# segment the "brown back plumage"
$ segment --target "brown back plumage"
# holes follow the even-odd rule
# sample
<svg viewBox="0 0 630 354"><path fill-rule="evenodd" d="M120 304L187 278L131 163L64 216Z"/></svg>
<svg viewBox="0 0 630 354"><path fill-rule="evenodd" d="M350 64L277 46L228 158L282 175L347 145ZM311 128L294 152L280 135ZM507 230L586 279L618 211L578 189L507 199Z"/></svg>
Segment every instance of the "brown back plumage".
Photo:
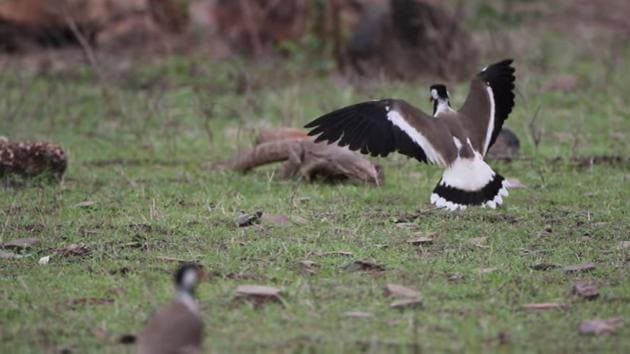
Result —
<svg viewBox="0 0 630 354"><path fill-rule="evenodd" d="M203 338L203 322L199 315L190 310L185 304L179 301L175 300L171 304L157 312L149 321L143 331L138 338L137 354L186 354L199 353L200 351Z"/></svg>

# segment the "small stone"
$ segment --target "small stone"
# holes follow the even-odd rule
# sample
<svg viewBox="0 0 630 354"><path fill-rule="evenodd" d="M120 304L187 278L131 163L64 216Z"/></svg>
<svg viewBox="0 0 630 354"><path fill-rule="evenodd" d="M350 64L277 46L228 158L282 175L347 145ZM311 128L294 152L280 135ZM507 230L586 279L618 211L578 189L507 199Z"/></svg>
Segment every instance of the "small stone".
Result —
<svg viewBox="0 0 630 354"><path fill-rule="evenodd" d="M599 295L599 291L596 285L591 283L584 282L575 283L572 287L572 293L583 298L587 300L592 300L596 299Z"/></svg>
<svg viewBox="0 0 630 354"><path fill-rule="evenodd" d="M38 264L41 265L47 265L49 262L51 258L51 256L43 256L45 257L41 257L38 261Z"/></svg>
<svg viewBox="0 0 630 354"><path fill-rule="evenodd" d="M359 311L349 311L351 312L346 312L343 314L345 317L356 318L368 318L373 316L373 314L371 313Z"/></svg>
<svg viewBox="0 0 630 354"><path fill-rule="evenodd" d="M591 335L610 335L616 333L617 329L623 326L623 321L622 317L612 318L613 319L603 320L597 319L591 320L587 320L580 323L578 330L580 334Z"/></svg>
<svg viewBox="0 0 630 354"><path fill-rule="evenodd" d="M414 308L418 307L422 305L422 300L418 298L414 299L403 299L397 300L393 302L390 304L390 308L403 309L410 308Z"/></svg>

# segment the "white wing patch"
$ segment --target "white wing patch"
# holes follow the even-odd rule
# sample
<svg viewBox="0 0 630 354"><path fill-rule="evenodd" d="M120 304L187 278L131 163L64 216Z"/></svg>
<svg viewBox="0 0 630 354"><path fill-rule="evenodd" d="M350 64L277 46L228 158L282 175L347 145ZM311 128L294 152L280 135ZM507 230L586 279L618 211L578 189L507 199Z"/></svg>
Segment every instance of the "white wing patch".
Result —
<svg viewBox="0 0 630 354"><path fill-rule="evenodd" d="M456 147L459 153L459 151L460 151L462 147L462 143L461 142L457 137L453 136L453 140L454 144Z"/></svg>
<svg viewBox="0 0 630 354"><path fill-rule="evenodd" d="M423 149L429 161L440 166L446 166L444 159L440 153L435 149L425 136L424 136L413 127L404 119L400 113L395 110L390 110L387 114L387 119L390 121L408 135L412 140L415 143Z"/></svg>
<svg viewBox="0 0 630 354"><path fill-rule="evenodd" d="M486 88L490 103L490 116L488 121L488 125L484 144L483 153L484 157L487 152L490 142L494 128L495 116L495 104L493 92L492 88L488 85Z"/></svg>

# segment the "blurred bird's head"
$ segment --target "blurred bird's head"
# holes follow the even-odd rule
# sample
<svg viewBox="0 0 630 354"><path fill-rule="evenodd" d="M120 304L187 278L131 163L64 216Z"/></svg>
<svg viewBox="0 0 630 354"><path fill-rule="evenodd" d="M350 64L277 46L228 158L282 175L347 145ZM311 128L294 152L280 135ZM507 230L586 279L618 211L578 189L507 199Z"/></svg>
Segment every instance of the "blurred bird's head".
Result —
<svg viewBox="0 0 630 354"><path fill-rule="evenodd" d="M198 283L203 277L203 272L201 266L197 264L192 263L188 264L181 265L178 269L175 274L175 285L177 290L192 294L194 291Z"/></svg>

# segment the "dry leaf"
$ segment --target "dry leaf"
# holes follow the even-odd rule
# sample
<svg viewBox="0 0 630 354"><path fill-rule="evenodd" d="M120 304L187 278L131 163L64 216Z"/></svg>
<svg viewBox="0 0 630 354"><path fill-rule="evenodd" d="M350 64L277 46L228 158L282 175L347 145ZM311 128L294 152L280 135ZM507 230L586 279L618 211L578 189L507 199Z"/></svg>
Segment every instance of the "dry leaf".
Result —
<svg viewBox="0 0 630 354"><path fill-rule="evenodd" d="M626 249L630 248L630 241L620 241L618 247L620 249Z"/></svg>
<svg viewBox="0 0 630 354"><path fill-rule="evenodd" d="M587 263L586 263L575 265L568 266L564 268L565 273L570 274L570 273L585 272L591 271L595 269L595 265L593 263L589 262Z"/></svg>
<svg viewBox="0 0 630 354"><path fill-rule="evenodd" d="M469 244L479 248L489 248L489 246L487 246L487 237L476 237L468 240L468 242Z"/></svg>
<svg viewBox="0 0 630 354"><path fill-rule="evenodd" d="M409 222L399 222L395 223L395 225L400 228L407 229L412 230L410 229L415 229L419 228L419 225L415 223Z"/></svg>
<svg viewBox="0 0 630 354"><path fill-rule="evenodd" d="M318 256L322 256L337 255L350 257L353 256L353 253L348 251L333 251L329 252L326 252L317 254Z"/></svg>
<svg viewBox="0 0 630 354"><path fill-rule="evenodd" d="M94 206L97 203L94 201L88 200L77 203L72 207L77 208L86 208Z"/></svg>
<svg viewBox="0 0 630 354"><path fill-rule="evenodd" d="M407 243L414 245L427 245L432 244L434 240L433 239L432 237L423 236L419 236L417 237L416 237L407 241Z"/></svg>
<svg viewBox="0 0 630 354"><path fill-rule="evenodd" d="M478 271L479 274L482 275L488 274L493 272L496 271L496 268L488 267L490 268L479 268Z"/></svg>
<svg viewBox="0 0 630 354"><path fill-rule="evenodd" d="M420 294L417 290L403 286L395 284L387 284L385 287L385 296L393 297L397 299L390 304L390 308L399 308L397 309L411 308L422 305L422 299Z"/></svg>
<svg viewBox="0 0 630 354"><path fill-rule="evenodd" d="M414 308L422 305L422 300L418 298L414 299L408 298L407 299L403 299L397 300L391 303L390 306L392 308L402 309L409 308Z"/></svg>
<svg viewBox="0 0 630 354"><path fill-rule="evenodd" d="M529 188L525 185L519 180L515 178L511 178L506 180L506 188L511 189L522 189Z"/></svg>
<svg viewBox="0 0 630 354"><path fill-rule="evenodd" d="M599 295L599 290L596 285L592 283L583 282L579 282L572 285L572 293L581 297L588 300L592 300L596 299Z"/></svg>
<svg viewBox="0 0 630 354"><path fill-rule="evenodd" d="M385 287L385 296L388 296L398 298L420 298L420 294L417 290L400 285L394 284L387 284Z"/></svg>
<svg viewBox="0 0 630 354"><path fill-rule="evenodd" d="M522 308L526 310L533 310L535 311L542 310L563 309L567 307L565 304L555 303L531 303L533 304L528 304L522 305Z"/></svg>
<svg viewBox="0 0 630 354"><path fill-rule="evenodd" d="M87 298L82 298L74 299L68 302L68 307L74 310L75 309L79 306L86 305L90 306L110 304L114 302L114 299L109 298L105 298L85 297Z"/></svg>
<svg viewBox="0 0 630 354"><path fill-rule="evenodd" d="M539 263L537 264L531 265L530 268L534 270L544 271L559 267L557 265L549 263Z"/></svg>
<svg viewBox="0 0 630 354"><path fill-rule="evenodd" d="M616 333L617 329L623 326L623 319L620 317L604 320L597 319L582 321L579 326L578 330L580 334L605 335L610 335Z"/></svg>
<svg viewBox="0 0 630 354"><path fill-rule="evenodd" d="M40 242L37 238L29 237L31 238L21 238L12 240L7 242L2 245L3 248L12 249L26 249L30 248Z"/></svg>
<svg viewBox="0 0 630 354"><path fill-rule="evenodd" d="M463 280L463 275L459 273L454 273L450 274L447 274L447 280L451 282L457 282Z"/></svg>
<svg viewBox="0 0 630 354"><path fill-rule="evenodd" d="M88 255L91 251L87 245L83 244L72 244L65 247L53 249L53 253L62 256L84 256Z"/></svg>
<svg viewBox="0 0 630 354"><path fill-rule="evenodd" d="M356 318L368 318L373 316L373 314L372 313L357 311L349 311L351 312L346 312L343 314L345 317Z"/></svg>
<svg viewBox="0 0 630 354"><path fill-rule="evenodd" d="M259 305L267 301L274 301L279 302L280 298L281 290L277 288L273 287L256 285L239 285L236 290L236 298L252 301L255 305Z"/></svg>
<svg viewBox="0 0 630 354"><path fill-rule="evenodd" d="M282 215L278 215L263 213L261 219L262 222L272 224L283 226L288 225L292 222L291 221L288 216Z"/></svg>
<svg viewBox="0 0 630 354"><path fill-rule="evenodd" d="M291 222L295 223L294 224L302 226L307 224L308 222L308 220L302 217L297 215L294 215L290 217Z"/></svg>
<svg viewBox="0 0 630 354"><path fill-rule="evenodd" d="M263 214L261 211L258 211L253 214L242 214L237 217L236 222L237 226L240 227L245 227L253 225L259 223L261 218Z"/></svg>
<svg viewBox="0 0 630 354"><path fill-rule="evenodd" d="M305 267L311 268L318 265L316 262L308 260L302 260L298 263L301 265Z"/></svg>
<svg viewBox="0 0 630 354"><path fill-rule="evenodd" d="M179 258L166 256L156 256L156 259L163 261L169 262L186 263L190 262L190 260L188 259Z"/></svg>
<svg viewBox="0 0 630 354"><path fill-rule="evenodd" d="M302 271L311 275L316 273L314 269L314 267L318 266L319 265L315 262L308 260L301 260L299 263L300 266Z"/></svg>
<svg viewBox="0 0 630 354"><path fill-rule="evenodd" d="M353 272L360 271L376 272L380 272L385 271L385 266L369 261L362 260L358 260L344 266L345 270Z"/></svg>

